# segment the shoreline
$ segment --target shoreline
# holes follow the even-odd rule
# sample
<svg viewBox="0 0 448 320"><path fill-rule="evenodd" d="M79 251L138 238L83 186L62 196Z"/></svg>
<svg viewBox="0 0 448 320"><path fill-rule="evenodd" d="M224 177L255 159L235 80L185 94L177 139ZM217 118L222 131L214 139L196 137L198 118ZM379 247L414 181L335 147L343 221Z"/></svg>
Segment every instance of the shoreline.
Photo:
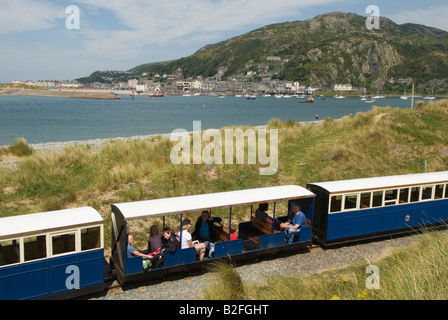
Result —
<svg viewBox="0 0 448 320"><path fill-rule="evenodd" d="M73 89L53 89L43 90L35 89L13 88L5 88L0 90L0 95L24 96L43 97L75 98L80 99L110 100L116 100L120 99L117 95L112 92L108 91L91 90Z"/></svg>
<svg viewBox="0 0 448 320"><path fill-rule="evenodd" d="M119 141L123 141L127 142L132 141L154 139L152 138L160 137L164 139L169 139L172 133L160 133L156 134L142 135L127 137L120 137L104 138L81 140L77 140L54 142L49 142L30 144L34 151L40 152L51 151L61 151L66 148L74 147L80 145L89 146L96 149L100 149L106 144L110 142ZM318 124L324 120L319 120L317 121L302 121L297 123L303 124L307 124L311 123ZM255 130L267 128L267 125L260 125L256 126L249 126ZM0 148L9 147L9 145L1 145ZM190 131L189 134L193 134L193 131ZM208 130L206 129L201 131ZM227 127L223 127L222 129Z"/></svg>

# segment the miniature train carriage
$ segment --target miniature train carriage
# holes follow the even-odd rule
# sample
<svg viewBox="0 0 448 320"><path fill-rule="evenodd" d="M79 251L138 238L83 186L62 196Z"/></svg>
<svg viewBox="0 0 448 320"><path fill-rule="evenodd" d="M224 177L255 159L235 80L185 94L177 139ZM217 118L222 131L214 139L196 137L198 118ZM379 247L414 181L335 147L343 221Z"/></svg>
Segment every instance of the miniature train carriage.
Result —
<svg viewBox="0 0 448 320"><path fill-rule="evenodd" d="M268 202L273 204L275 219L275 204L279 201L288 202L288 208L293 201L300 204L310 225L313 218L314 194L302 187L296 186L279 186L271 187L197 195L150 200L117 204L112 204L112 244L111 265L115 272L120 283L156 278L169 273L185 271L205 264L216 259L230 257L233 262L248 259L252 259L264 254L280 252L306 246L311 244L311 225L301 231L300 239L296 239L296 243L287 245L283 233L275 232L272 227L254 223L253 219L238 223L238 239L231 239L231 232L227 226L232 226L232 210L236 210L240 206L249 206L251 210L253 205ZM163 217L165 226L165 217L178 215L180 228L175 228L174 233L181 229L182 218L191 213L199 213L204 210L212 211L219 210L228 211L227 217L223 219L224 225L217 226L215 231L219 233L219 240L214 245L214 254L212 258L198 261L195 248L179 249L173 253L164 253L163 257L164 261L163 267L144 271L142 257L128 257L126 253L127 243L127 236L130 232L127 228L127 224L134 220Z"/></svg>
<svg viewBox="0 0 448 320"><path fill-rule="evenodd" d="M314 235L321 244L328 245L407 232L424 227L439 225L448 222L448 171L440 172L415 174L317 183L308 184L307 188L316 194L315 214L313 223L314 229Z"/></svg>
<svg viewBox="0 0 448 320"><path fill-rule="evenodd" d="M89 207L79 208L1 218L0 223L0 299L12 300L21 299L32 299L55 298L60 299L71 298L104 290L104 275L103 220L97 211Z"/></svg>

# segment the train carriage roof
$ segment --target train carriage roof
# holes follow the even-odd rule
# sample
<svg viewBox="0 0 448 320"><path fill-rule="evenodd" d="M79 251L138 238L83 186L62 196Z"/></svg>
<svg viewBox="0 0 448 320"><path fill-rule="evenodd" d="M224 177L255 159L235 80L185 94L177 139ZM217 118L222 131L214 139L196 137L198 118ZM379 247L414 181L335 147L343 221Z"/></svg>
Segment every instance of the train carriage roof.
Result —
<svg viewBox="0 0 448 320"><path fill-rule="evenodd" d="M444 171L442 172L438 172L402 175L369 178L335 181L312 183L308 184L307 187L311 186L315 186L325 190L331 193L340 193L355 192L367 190L382 189L405 187L415 185L435 184L448 182L448 171Z"/></svg>
<svg viewBox="0 0 448 320"><path fill-rule="evenodd" d="M100 214L94 209L90 207L84 207L82 208L68 209L48 212L36 213L10 217L0 218L0 240L2 239L13 238L28 235L68 229L84 226L103 223L103 220Z"/></svg>
<svg viewBox="0 0 448 320"><path fill-rule="evenodd" d="M186 196L151 200L114 204L111 206L119 210L123 216L125 220L137 219L151 217L169 215L221 208L243 205L247 205L265 202L269 202L290 199L295 199L315 197L314 193L302 187L293 185L280 186L215 193Z"/></svg>

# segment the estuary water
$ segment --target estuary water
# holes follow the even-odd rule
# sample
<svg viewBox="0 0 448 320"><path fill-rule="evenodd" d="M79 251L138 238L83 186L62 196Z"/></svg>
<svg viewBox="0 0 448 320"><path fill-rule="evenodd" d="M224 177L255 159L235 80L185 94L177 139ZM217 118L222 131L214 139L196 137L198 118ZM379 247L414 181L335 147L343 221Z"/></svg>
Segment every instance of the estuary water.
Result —
<svg viewBox="0 0 448 320"><path fill-rule="evenodd" d="M272 118L278 118L283 121L289 120L300 121L314 121L317 114L320 120L330 117L336 119L351 114L369 111L375 106L388 106L400 108L411 108L411 100L402 100L398 98L377 99L373 104L368 104L356 97L341 99L316 97L316 104L299 103L302 99L293 98L258 97L252 101L242 97L228 96L222 99L215 96L166 96L162 98L151 98L146 95L135 96L121 95L119 100L91 100L45 97L0 96L0 145L10 145L17 137L24 137L30 144L79 140L100 139L170 133L176 129L193 130L193 121L201 121L201 129L220 128L233 125L266 125Z"/></svg>

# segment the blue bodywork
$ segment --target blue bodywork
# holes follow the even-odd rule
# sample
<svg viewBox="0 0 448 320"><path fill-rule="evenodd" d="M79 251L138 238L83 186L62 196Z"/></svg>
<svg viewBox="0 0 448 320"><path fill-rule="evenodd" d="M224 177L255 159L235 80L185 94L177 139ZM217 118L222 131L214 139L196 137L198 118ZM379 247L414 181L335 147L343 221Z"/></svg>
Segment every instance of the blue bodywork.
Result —
<svg viewBox="0 0 448 320"><path fill-rule="evenodd" d="M328 222L326 236L326 241L333 241L347 238L360 237L385 233L392 234L398 231L414 228L417 228L448 221L448 200L433 200L431 201L422 201L417 203L397 205L368 209L342 212L328 215Z"/></svg>
<svg viewBox="0 0 448 320"><path fill-rule="evenodd" d="M80 290L68 289L77 282L71 282L71 277L78 276L68 267L75 266L79 271L79 289L81 289L104 284L104 249L96 250L73 254L47 259L37 261L2 267L0 269L0 300L17 300L45 298L54 295L68 294Z"/></svg>

